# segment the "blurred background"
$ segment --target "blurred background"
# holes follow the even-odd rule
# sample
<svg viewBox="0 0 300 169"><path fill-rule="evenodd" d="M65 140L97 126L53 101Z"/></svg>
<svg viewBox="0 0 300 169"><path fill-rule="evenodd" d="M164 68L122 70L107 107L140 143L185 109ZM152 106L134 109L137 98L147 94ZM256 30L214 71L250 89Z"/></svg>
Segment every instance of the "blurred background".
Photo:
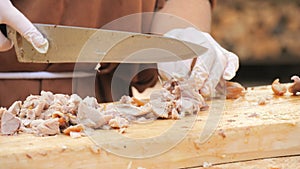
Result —
<svg viewBox="0 0 300 169"><path fill-rule="evenodd" d="M241 0L219 0L213 13L212 36L225 48L237 54L240 60L240 67L235 78L232 80L239 82L245 86L263 85L265 84L270 85L275 78L280 78L280 82L291 82L289 78L293 75L300 75L300 0L253 0L249 1Z"/></svg>

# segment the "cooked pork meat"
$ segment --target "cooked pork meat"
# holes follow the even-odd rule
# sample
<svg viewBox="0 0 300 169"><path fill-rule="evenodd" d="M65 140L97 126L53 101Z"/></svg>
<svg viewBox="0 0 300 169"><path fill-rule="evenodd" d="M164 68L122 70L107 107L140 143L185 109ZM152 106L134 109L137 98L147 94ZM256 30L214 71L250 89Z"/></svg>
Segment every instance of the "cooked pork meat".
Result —
<svg viewBox="0 0 300 169"><path fill-rule="evenodd" d="M78 133L83 132L84 128L85 127L81 124L77 124L79 125L71 126L69 127L64 130L63 133L67 135L70 135L71 132L77 132Z"/></svg>
<svg viewBox="0 0 300 169"><path fill-rule="evenodd" d="M275 95L281 96L285 94L287 90L286 86L285 85L280 83L279 80L280 79L275 79L272 84L272 89Z"/></svg>
<svg viewBox="0 0 300 169"><path fill-rule="evenodd" d="M141 116L146 114L150 112L144 111L143 107L138 107L131 104L116 104L114 107L116 112L117 112L126 116L126 115L133 116Z"/></svg>
<svg viewBox="0 0 300 169"><path fill-rule="evenodd" d="M116 129L124 128L129 126L129 121L124 118L118 116L114 118L109 121L109 125L113 128L118 128Z"/></svg>
<svg viewBox="0 0 300 169"><path fill-rule="evenodd" d="M40 123L33 128L33 130L35 130L37 135L40 136L48 136L55 135L60 133L59 126L59 122L57 118L55 119L50 119L41 121Z"/></svg>
<svg viewBox="0 0 300 169"><path fill-rule="evenodd" d="M207 106L203 98L196 89L193 85L192 81L181 78L173 78L172 80L165 83L163 89L159 90L153 92L150 97L150 101L152 108L154 114L161 118L167 118L178 119L185 116L185 115L197 113L200 109Z"/></svg>
<svg viewBox="0 0 300 169"><path fill-rule="evenodd" d="M172 104L173 103L169 101L169 102L164 101L164 103L162 100L156 99L154 100L150 100L150 102L152 106L153 113L158 117L163 118L168 118L170 113L172 113L172 108L173 110Z"/></svg>
<svg viewBox="0 0 300 169"><path fill-rule="evenodd" d="M20 127L21 123L20 119L13 114L7 111L3 111L2 113L1 122L1 133L4 135L11 135L17 132Z"/></svg>
<svg viewBox="0 0 300 169"><path fill-rule="evenodd" d="M8 112L14 115L17 115L21 109L22 103L21 101L16 101L9 107Z"/></svg>
<svg viewBox="0 0 300 169"><path fill-rule="evenodd" d="M99 105L95 97L88 97L81 99L78 95L74 94L70 96L62 94L54 94L51 92L42 91L40 95L29 95L24 102L17 101L10 107L8 112L6 109L0 109L0 116L2 113L1 126L1 132L4 134L12 134L18 131L35 134L41 136L55 135L61 133L71 135L75 138L80 137L83 130L89 128L96 129L123 128L128 127L131 122L143 122L152 121L157 118L162 118L179 119L198 112L202 108L207 106L203 98L195 88L192 82L182 78L175 78L166 82L163 89L153 92L150 97L150 101L147 103L136 98L127 96L123 96L118 103Z"/></svg>
<svg viewBox="0 0 300 169"><path fill-rule="evenodd" d="M132 102L132 98L129 96L124 95L124 97L123 95L119 101L120 103L125 104L131 104Z"/></svg>
<svg viewBox="0 0 300 169"><path fill-rule="evenodd" d="M1 120L2 115L6 110L7 112L7 109L2 107L0 107L0 120ZM0 122L1 122L2 121L0 121Z"/></svg>
<svg viewBox="0 0 300 169"><path fill-rule="evenodd" d="M89 106L90 104L88 103L89 99L85 101L84 101L79 104L77 118L78 122L90 128L96 129L101 127L109 122L109 120L113 117L110 115L105 115L100 112L99 107L94 105L93 107Z"/></svg>
<svg viewBox="0 0 300 169"><path fill-rule="evenodd" d="M226 81L226 98L229 99L236 99L240 97L245 95L245 91L246 91L244 87L240 84L236 82L234 82Z"/></svg>
<svg viewBox="0 0 300 169"><path fill-rule="evenodd" d="M146 103L134 97L132 97L132 101L131 104L132 104L139 107L144 106Z"/></svg>
<svg viewBox="0 0 300 169"><path fill-rule="evenodd" d="M172 109L171 118L174 119L180 119L180 116L177 110L178 109Z"/></svg>
<svg viewBox="0 0 300 169"><path fill-rule="evenodd" d="M292 92L294 96L295 94L296 96L297 92L300 92L300 78L297 76L292 76L291 79L292 80L295 82L290 86L289 86L288 90L291 94Z"/></svg>
<svg viewBox="0 0 300 169"><path fill-rule="evenodd" d="M73 139L82 137L83 134L80 132L70 132L70 134L69 134L72 139L73 137Z"/></svg>

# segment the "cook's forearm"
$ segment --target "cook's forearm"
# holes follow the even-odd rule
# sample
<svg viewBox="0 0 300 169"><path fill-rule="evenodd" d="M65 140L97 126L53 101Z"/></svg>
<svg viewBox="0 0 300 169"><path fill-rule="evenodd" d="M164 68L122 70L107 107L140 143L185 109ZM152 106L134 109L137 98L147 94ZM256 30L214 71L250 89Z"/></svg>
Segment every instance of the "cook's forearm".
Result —
<svg viewBox="0 0 300 169"><path fill-rule="evenodd" d="M211 26L211 5L209 0L168 0L163 8L156 13L152 26L152 32L158 34L163 34L172 29L177 28L183 28L193 26L201 30L206 32L210 32Z"/></svg>

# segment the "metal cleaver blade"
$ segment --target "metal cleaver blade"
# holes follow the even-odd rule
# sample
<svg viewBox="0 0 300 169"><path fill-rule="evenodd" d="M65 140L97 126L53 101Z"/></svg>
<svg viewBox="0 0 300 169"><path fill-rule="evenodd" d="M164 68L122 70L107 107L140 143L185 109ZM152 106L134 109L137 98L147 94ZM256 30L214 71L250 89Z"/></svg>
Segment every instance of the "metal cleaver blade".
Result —
<svg viewBox="0 0 300 169"><path fill-rule="evenodd" d="M49 40L49 48L47 54L42 54L36 51L31 44L12 28L8 27L7 30L8 37L14 42L15 48L19 62L34 63L77 63L75 62L92 63L106 62L115 63L146 63L171 62L195 58L205 53L208 50L203 46L171 38L156 35L152 35L137 33L99 29L77 27L41 24L35 24L36 28Z"/></svg>

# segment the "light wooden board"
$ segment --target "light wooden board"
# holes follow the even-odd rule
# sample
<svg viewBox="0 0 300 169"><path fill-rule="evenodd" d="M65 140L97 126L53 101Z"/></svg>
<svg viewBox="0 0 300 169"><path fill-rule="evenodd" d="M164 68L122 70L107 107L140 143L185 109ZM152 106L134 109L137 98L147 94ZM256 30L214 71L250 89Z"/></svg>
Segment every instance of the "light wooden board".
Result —
<svg viewBox="0 0 300 169"><path fill-rule="evenodd" d="M76 139L61 135L49 137L36 137L31 135L7 136L0 137L0 168L14 168L18 169L23 168L87 168L91 169L96 168L128 168L135 169L139 167L148 168L184 168L201 166L205 161L214 164L280 156L300 154L300 96L292 96L288 94L281 97L274 96L269 85L246 90L247 92L246 97L235 100L226 100L225 104L216 100L212 102L221 111L215 112L211 110L199 113L194 125L185 138L170 150L153 157L141 159L125 158L109 153L95 145L93 141L87 137ZM134 124L129 127L123 135L127 137L136 138L145 138L158 136L166 131L177 121L169 120L158 120L153 123L145 124ZM209 117L217 113L221 113L221 117L217 127L207 141L202 143L199 136ZM258 101L260 97L268 98L266 105L258 105ZM163 140L161 145L167 145L172 142L172 138L168 137ZM148 147L155 148L155 144ZM215 120L219 116L213 116Z"/></svg>
<svg viewBox="0 0 300 169"><path fill-rule="evenodd" d="M300 169L300 156L291 156L287 157L278 157L274 158L260 159L247 161L230 163L225 164L215 165L207 167L201 167L191 168L194 169Z"/></svg>

